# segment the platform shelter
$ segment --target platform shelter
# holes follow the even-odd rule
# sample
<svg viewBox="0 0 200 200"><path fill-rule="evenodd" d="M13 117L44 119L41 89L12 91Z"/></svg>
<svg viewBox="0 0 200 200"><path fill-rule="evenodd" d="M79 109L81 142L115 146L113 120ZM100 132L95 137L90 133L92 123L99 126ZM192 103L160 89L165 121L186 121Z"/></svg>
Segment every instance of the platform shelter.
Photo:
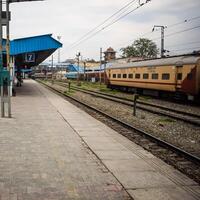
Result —
<svg viewBox="0 0 200 200"><path fill-rule="evenodd" d="M52 37L52 34L44 34L46 35L42 35L30 37L15 39L11 41L10 42L10 59L11 63L10 64L11 72L10 77L11 75L11 80L14 80L15 74L16 74L21 77L21 73L27 71L31 72L31 67L37 66L41 63L46 59L58 49L62 47L62 43L61 43ZM6 59L4 59L4 63L6 63Z"/></svg>

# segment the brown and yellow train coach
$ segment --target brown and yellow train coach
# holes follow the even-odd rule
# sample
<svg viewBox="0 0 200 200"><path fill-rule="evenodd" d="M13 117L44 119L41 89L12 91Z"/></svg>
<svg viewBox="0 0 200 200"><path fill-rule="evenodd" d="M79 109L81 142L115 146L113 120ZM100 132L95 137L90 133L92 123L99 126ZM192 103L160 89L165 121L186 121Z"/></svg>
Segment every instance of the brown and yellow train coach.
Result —
<svg viewBox="0 0 200 200"><path fill-rule="evenodd" d="M172 95L177 97L186 98L189 100L194 100L200 98L200 55L186 55L182 56L179 56L148 60L138 61L130 63L118 65L117 64L107 67L108 87L115 88L136 89L144 94L161 95Z"/></svg>

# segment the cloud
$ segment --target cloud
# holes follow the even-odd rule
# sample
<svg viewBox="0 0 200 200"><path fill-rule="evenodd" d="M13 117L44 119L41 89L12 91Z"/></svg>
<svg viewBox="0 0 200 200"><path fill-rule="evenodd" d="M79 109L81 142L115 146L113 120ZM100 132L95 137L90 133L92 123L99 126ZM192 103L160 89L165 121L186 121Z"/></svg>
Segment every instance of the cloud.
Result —
<svg viewBox="0 0 200 200"><path fill-rule="evenodd" d="M122 7L131 0L125 2L120 0L109 0L105 1L99 0L75 0L71 1L67 0L47 0L42 2L14 3L11 6L12 15L11 28L11 37L16 38L51 33L56 37L58 35L62 36L62 41L64 45L61 51L61 58L63 60L69 57L75 57L75 55L78 51L82 52L83 57L99 59L99 48L102 47L105 49L111 46L117 49L132 43L134 39L143 34L150 31L155 24L168 25L176 23L188 18L199 15L200 0L153 0L149 3L121 20L117 23L93 37L93 38L72 49L70 45ZM199 29L172 37L166 38L166 45L181 44L187 39L189 41L193 39L198 40ZM184 29L193 25L200 24L199 20L176 26L166 31L166 33ZM151 38L160 36L159 31L145 36ZM133 9L136 5L137 0L129 10ZM159 45L159 40L155 42Z"/></svg>

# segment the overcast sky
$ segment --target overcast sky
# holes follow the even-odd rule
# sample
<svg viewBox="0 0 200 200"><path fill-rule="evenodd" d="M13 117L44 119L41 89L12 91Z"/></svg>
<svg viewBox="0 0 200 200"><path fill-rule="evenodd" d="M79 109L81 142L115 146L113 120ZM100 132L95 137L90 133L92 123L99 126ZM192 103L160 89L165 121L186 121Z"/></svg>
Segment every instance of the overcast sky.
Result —
<svg viewBox="0 0 200 200"><path fill-rule="evenodd" d="M101 46L105 50L110 46L117 50L118 56L120 52L119 49L132 43L136 39L146 33L151 32L153 25L171 25L182 22L186 19L189 19L200 16L199 10L200 6L200 0L153 0L147 4L130 14L118 22L96 35L96 36L73 48L70 45L74 43L86 33L99 24L114 13L132 0L50 0L46 0L43 2L38 2L16 3L11 4L12 19L11 24L11 37L12 39L45 34L52 33L54 37L61 36L61 42L63 43L63 47L61 51L61 60L64 60L68 58L74 58L77 52L81 52L83 58L90 58L99 59L99 50ZM170 36L167 36L165 42L166 49L170 50L172 55L191 51L194 49L200 49L200 28L195 28L194 30L188 31ZM200 17L198 19L167 28L165 32L166 35L191 28L200 26ZM156 32L145 35L146 38L154 39L160 37L160 31L156 31ZM138 5L137 0L132 5L127 12L135 8ZM160 39L154 40L160 48ZM55 57L57 58L57 53L55 53Z"/></svg>

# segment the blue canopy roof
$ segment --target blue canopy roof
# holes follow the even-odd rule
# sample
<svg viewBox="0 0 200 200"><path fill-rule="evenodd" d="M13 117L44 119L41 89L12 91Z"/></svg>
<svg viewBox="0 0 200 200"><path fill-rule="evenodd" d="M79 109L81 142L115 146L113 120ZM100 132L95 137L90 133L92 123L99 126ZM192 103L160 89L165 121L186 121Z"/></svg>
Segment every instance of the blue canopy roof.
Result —
<svg viewBox="0 0 200 200"><path fill-rule="evenodd" d="M10 55L16 55L26 53L34 52L39 51L43 51L51 49L57 49L61 47L62 47L62 45L59 41L55 40L52 36L52 34L45 34L47 35L43 35L31 37L16 39L11 41L10 44Z"/></svg>

